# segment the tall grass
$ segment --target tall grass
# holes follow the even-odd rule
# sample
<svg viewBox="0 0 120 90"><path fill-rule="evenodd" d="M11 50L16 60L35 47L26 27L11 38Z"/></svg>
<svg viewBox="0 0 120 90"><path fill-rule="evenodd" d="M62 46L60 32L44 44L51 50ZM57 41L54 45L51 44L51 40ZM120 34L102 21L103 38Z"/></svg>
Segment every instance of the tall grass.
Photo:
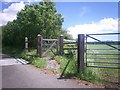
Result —
<svg viewBox="0 0 120 90"><path fill-rule="evenodd" d="M63 71L68 61L70 60L70 61L69 65L68 65L66 70L64 74L64 77L69 78L76 77L82 80L85 80L90 82L99 83L103 82L103 80L99 78L95 72L93 72L93 70L89 68L85 68L85 70L84 71L80 71L80 73L77 72L77 62L76 57L70 58L63 56L56 56L55 59L55 61L56 59L59 64L60 62L60 67L61 73Z"/></svg>
<svg viewBox="0 0 120 90"><path fill-rule="evenodd" d="M92 54L87 54L87 61L96 62L106 62L110 63L114 62L118 63L120 59L118 54L120 53L118 50L116 50L109 46L102 44L88 44L87 47L87 49L92 49L90 50L88 50L87 53L91 53ZM96 73L98 77L99 77L105 81L104 84L109 87L114 87L118 87L118 86L117 82L118 84L119 74L119 69L103 68L92 68L92 71ZM119 65L120 64L115 64L99 63L88 63L89 66L103 66L118 67ZM93 50L94 49L109 49L107 50ZM119 48L119 45L112 45L115 47ZM107 54L117 54L115 55L105 55ZM103 55L98 55L101 54ZM111 50L112 49L114 50ZM94 59L95 58L97 59ZM111 59L112 58L114 59ZM109 83L109 86L108 85Z"/></svg>
<svg viewBox="0 0 120 90"><path fill-rule="evenodd" d="M106 85L111 84L107 87L118 87L118 84L115 83L118 83L119 75L119 69L102 68L95 68L85 67L85 70L84 71L77 74L76 75L76 70L74 70L74 72L74 74L72 75L76 76L81 79L94 82L97 83L103 83L101 84L108 86ZM102 44L88 44L87 47L87 49L92 49L87 51L86 49L85 52L86 55L86 50L87 52L87 53L91 53L91 54L88 55L88 54L87 55L87 61L98 62L114 62L118 63L119 61L119 55L104 55L105 54L119 54L120 52L117 50L110 50L110 49L114 49L106 45ZM115 67L119 66L118 64L114 64L98 63L100 64L96 63L92 63L84 62L88 64L86 65L92 66L90 65L95 66L108 66ZM109 50L92 50L93 49L107 49ZM72 71L73 70L72 68L70 69L67 69L65 75L67 72L67 70L70 70L69 72L71 73L70 71ZM118 48L120 47L119 45L112 45ZM72 63L76 63L76 58L74 58L74 62ZM104 54L102 55L95 55L97 54L101 54L99 53ZM64 46L69 48L72 46ZM110 58L117 58L115 59L108 59ZM68 53L68 51L65 51L65 53ZM77 55L77 52L74 54ZM99 59L100 58L105 58L103 59ZM69 68L69 66L72 67L69 65L68 68ZM96 58L98 59L94 59L95 58Z"/></svg>

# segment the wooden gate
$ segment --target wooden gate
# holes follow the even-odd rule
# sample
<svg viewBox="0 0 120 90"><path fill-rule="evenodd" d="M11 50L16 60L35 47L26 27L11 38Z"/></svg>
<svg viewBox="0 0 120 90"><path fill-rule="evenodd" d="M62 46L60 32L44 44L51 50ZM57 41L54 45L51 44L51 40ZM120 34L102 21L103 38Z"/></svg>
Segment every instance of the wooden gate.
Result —
<svg viewBox="0 0 120 90"><path fill-rule="evenodd" d="M57 54L58 50L58 40L56 39L43 39L42 50L43 53L42 56L48 56L46 55L50 50L55 56Z"/></svg>
<svg viewBox="0 0 120 90"><path fill-rule="evenodd" d="M46 56L48 52L52 52L55 56L58 52L58 46L59 40L57 39L42 39L44 38L40 35L38 35L37 38L37 55L40 57Z"/></svg>

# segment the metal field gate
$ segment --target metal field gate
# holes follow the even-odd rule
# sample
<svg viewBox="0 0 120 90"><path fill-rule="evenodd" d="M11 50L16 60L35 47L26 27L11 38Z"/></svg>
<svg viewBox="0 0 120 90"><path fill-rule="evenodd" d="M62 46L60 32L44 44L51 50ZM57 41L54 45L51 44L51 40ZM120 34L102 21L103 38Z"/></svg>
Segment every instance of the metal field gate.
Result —
<svg viewBox="0 0 120 90"><path fill-rule="evenodd" d="M120 33L104 33L102 34L86 34L85 39L85 57L86 61L85 62L87 67L103 68L109 68L120 69L120 41L118 39L118 35L119 37Z"/></svg>

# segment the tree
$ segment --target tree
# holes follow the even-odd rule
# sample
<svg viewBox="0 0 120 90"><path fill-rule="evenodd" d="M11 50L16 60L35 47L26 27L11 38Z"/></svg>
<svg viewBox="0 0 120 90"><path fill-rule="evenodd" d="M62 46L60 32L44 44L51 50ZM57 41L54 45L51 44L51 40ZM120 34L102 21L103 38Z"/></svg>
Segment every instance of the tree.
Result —
<svg viewBox="0 0 120 90"><path fill-rule="evenodd" d="M60 33L60 29L62 28L62 24L64 20L62 17L62 15L57 13L56 6L55 8L55 4L56 3L52 2L46 0L44 0L38 4L26 5L24 10L23 10L17 14L18 23L21 25L21 29L25 29L25 36L32 37L30 38L35 38L35 36L39 33L46 38L53 38L57 37Z"/></svg>
<svg viewBox="0 0 120 90"><path fill-rule="evenodd" d="M3 41L3 44L11 46L21 44L19 43L19 36L20 36L18 31L19 31L19 28L18 27L16 21L14 20L13 22L9 22L7 23L8 24L1 27L3 32L2 35L3 36L3 40L2 41ZM18 40L18 41L17 40ZM17 41L17 42L16 42Z"/></svg>
<svg viewBox="0 0 120 90"><path fill-rule="evenodd" d="M25 8L21 10L21 11L17 13L17 19L12 22L8 22L6 26L3 27L3 43L6 43L8 46L9 42L11 45L17 46L15 45L19 46L24 45L24 38L27 37L31 40L35 40L36 36L39 34L40 34L45 38L57 38L61 33L62 24L64 20L64 19L61 14L57 13L56 7L54 2L50 0L48 1L49 0L44 0L39 3L40 4L35 4L25 5ZM15 37L16 35L16 39ZM13 41L14 39L14 43Z"/></svg>
<svg viewBox="0 0 120 90"><path fill-rule="evenodd" d="M64 37L66 39L73 40L73 39L72 35L68 34L68 31L64 29L61 29L61 33Z"/></svg>

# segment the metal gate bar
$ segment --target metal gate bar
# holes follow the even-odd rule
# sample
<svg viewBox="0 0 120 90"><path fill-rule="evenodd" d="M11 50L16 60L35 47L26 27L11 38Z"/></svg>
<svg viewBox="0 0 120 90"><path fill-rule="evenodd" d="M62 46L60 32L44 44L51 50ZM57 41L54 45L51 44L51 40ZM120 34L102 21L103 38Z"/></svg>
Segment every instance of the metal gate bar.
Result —
<svg viewBox="0 0 120 90"><path fill-rule="evenodd" d="M93 37L89 35L86 36L89 37L95 40L107 45L111 47L120 51L120 49L117 48L105 42L103 42L100 40Z"/></svg>

